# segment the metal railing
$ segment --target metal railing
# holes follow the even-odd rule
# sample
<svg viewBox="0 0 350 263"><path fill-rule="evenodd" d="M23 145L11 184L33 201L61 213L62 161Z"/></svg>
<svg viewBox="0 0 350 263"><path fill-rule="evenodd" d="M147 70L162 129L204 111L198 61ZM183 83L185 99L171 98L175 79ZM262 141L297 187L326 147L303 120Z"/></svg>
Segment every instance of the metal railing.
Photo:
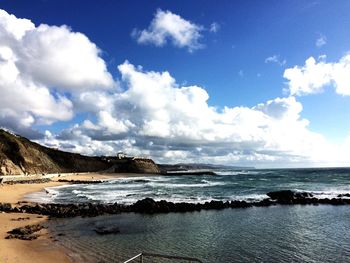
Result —
<svg viewBox="0 0 350 263"><path fill-rule="evenodd" d="M123 263L127 263L131 262L135 260L139 260L140 263L143 263L144 258L148 257L161 258L165 259L184 260L189 262L189 263L193 262L202 263L204 263L198 259L189 257L178 256L168 255L159 254L151 253L141 253L137 255L123 262Z"/></svg>

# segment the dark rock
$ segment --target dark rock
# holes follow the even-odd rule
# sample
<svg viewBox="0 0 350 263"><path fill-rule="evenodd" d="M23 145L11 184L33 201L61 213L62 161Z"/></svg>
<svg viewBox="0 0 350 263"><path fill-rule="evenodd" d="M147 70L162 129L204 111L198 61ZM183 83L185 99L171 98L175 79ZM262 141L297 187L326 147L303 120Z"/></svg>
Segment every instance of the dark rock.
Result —
<svg viewBox="0 0 350 263"><path fill-rule="evenodd" d="M19 227L7 232L9 235L4 238L9 239L10 239L14 238L24 240L31 240L36 239L40 236L34 233L39 231L44 228L42 225L37 224L35 225L28 225L24 227Z"/></svg>
<svg viewBox="0 0 350 263"><path fill-rule="evenodd" d="M71 180L63 179L59 179L58 182L62 182L74 184L97 184L102 183L105 181L99 180Z"/></svg>
<svg viewBox="0 0 350 263"><path fill-rule="evenodd" d="M268 192L266 195L270 197L271 199L276 200L282 200L282 199L286 200L290 200L294 198L294 192L290 190L280 190L282 191Z"/></svg>
<svg viewBox="0 0 350 263"><path fill-rule="evenodd" d="M0 203L0 211L9 212L12 210L12 205L9 203Z"/></svg>
<svg viewBox="0 0 350 263"><path fill-rule="evenodd" d="M275 204L274 202L267 198L258 202L255 202L254 205L255 206L261 207L265 207Z"/></svg>
<svg viewBox="0 0 350 263"><path fill-rule="evenodd" d="M51 182L51 179L47 178L42 178L44 179L34 179L22 180L6 181L5 180L5 184L13 185L16 184L35 184Z"/></svg>
<svg viewBox="0 0 350 263"><path fill-rule="evenodd" d="M6 236L5 239L13 239L28 240L33 240L38 238L40 236L35 234L29 235L22 235L14 234L10 234Z"/></svg>
<svg viewBox="0 0 350 263"><path fill-rule="evenodd" d="M12 219L10 220L12 221L21 221L28 220L31 218L27 217L18 217L20 218Z"/></svg>
<svg viewBox="0 0 350 263"><path fill-rule="evenodd" d="M94 230L97 234L102 235L112 234L116 234L120 233L120 229L117 227L111 226L109 227L104 226L100 227L96 227Z"/></svg>
<svg viewBox="0 0 350 263"><path fill-rule="evenodd" d="M241 201L235 200L236 201L231 201L230 203L230 207L233 208L245 208L253 206L245 201Z"/></svg>
<svg viewBox="0 0 350 263"><path fill-rule="evenodd" d="M157 211L158 209L158 205L156 201L150 198L145 198L145 199L137 201L134 205L133 203L133 209L135 212L144 213L153 213Z"/></svg>
<svg viewBox="0 0 350 263"><path fill-rule="evenodd" d="M340 194L336 197L350 197L350 193L346 193L344 194Z"/></svg>
<svg viewBox="0 0 350 263"><path fill-rule="evenodd" d="M305 192L297 192L289 190L283 190L279 191L276 191L267 193L267 197L268 195L272 200L276 200L279 204L295 204L308 203L304 200L310 198L314 197L313 196L311 193Z"/></svg>

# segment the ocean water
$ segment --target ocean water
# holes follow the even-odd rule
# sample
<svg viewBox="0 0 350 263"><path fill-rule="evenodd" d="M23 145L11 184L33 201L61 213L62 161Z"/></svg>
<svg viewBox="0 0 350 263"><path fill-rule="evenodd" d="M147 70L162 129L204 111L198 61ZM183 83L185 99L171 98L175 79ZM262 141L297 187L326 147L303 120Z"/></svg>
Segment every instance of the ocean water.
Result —
<svg viewBox="0 0 350 263"><path fill-rule="evenodd" d="M56 219L50 221L52 233L59 242L68 249L75 260L82 262L121 262L141 252L150 252L195 257L205 262L350 262L350 206L308 205L280 206L282 205L267 207L255 207L243 209L228 209L217 211L208 211L146 215L128 213L87 218ZM211 200L258 200L268 197L264 194L270 191L286 189L311 192L320 197L334 197L342 193L350 193L350 169L286 169L284 170L261 170L219 171L219 176L150 176L113 180L94 185L72 185L45 189L49 193L41 192L31 196L32 200L61 203L83 202L122 203L130 204L147 196L158 200L164 199L170 201L203 202ZM94 232L95 227L118 227L121 233L101 236ZM176 262L174 261L157 261L153 259L143 262Z"/></svg>
<svg viewBox="0 0 350 263"><path fill-rule="evenodd" d="M122 262L141 252L148 252L195 257L207 263L254 262L310 262L314 263L323 262L350 262L350 206L331 206L327 205L313 206L295 206L256 207L244 209L228 209L217 211L207 211L183 213L174 213L153 215L127 214L113 215L88 218L58 219L50 222L53 233L62 245L69 249L71 255L76 261L85 262ZM119 227L121 233L101 236L95 233L93 229L101 226L112 227ZM152 259L143 262L184 262L182 261L156 261Z"/></svg>
<svg viewBox="0 0 350 263"><path fill-rule="evenodd" d="M267 198L266 192L287 189L299 191L311 191L316 197L323 198L327 197L331 198L343 193L350 193L350 168L332 169L298 169L264 170L216 171L218 176L149 176L109 180L101 184L71 185L47 188L45 191L29 195L28 198L34 201L41 202L70 203L88 202L101 203L112 203L116 202L126 204L131 204L141 199L148 197L158 200L164 200L176 202L186 202L201 203L212 200L244 200L251 201L260 200Z"/></svg>

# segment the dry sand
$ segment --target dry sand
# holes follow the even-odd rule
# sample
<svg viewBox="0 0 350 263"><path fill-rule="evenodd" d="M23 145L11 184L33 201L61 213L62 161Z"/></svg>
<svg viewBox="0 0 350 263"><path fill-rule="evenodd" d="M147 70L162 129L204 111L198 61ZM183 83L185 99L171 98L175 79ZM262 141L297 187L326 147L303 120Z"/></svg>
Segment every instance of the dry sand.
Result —
<svg viewBox="0 0 350 263"><path fill-rule="evenodd" d="M18 213L2 213L0 216L0 263L13 263L17 262L22 263L30 263L35 262L39 263L56 262L60 262L64 263L68 262L72 262L63 249L50 239L48 231L46 229L36 232L41 235L38 239L30 241L14 239L5 239L8 231L18 227L22 227L29 224L36 224L44 222L48 218L46 217L38 218L38 215ZM29 220L17 221L11 221L13 219L21 218L29 217Z"/></svg>
<svg viewBox="0 0 350 263"><path fill-rule="evenodd" d="M17 262L22 263L60 262L61 263L78 261L69 258L63 248L62 248L51 239L48 230L42 230L39 232L40 236L37 240L27 241L15 239L5 240L7 232L17 227L45 222L48 218L46 217L38 218L38 215L18 213L0 213L0 263L13 263ZM57 182L58 179L77 180L98 180L116 178L120 178L140 176L136 174L109 174L86 173L59 177L53 178L54 182L43 183L39 184L21 184L7 185L7 184L0 186L0 202L16 204L19 201L25 201L25 197L28 193L40 191L47 187L62 185L67 183ZM17 221L12 220L20 217L29 217L29 220Z"/></svg>

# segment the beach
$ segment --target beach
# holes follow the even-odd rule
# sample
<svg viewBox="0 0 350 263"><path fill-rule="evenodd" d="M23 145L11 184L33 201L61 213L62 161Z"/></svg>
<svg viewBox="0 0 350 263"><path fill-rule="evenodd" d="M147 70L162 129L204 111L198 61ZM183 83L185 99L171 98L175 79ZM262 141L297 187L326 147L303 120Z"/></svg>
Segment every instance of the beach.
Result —
<svg viewBox="0 0 350 263"><path fill-rule="evenodd" d="M122 262L142 252L194 257L206 262L338 262L347 262L350 257L350 238L342 233L350 227L349 168L313 169L251 170L217 172L216 176L208 175L167 176L140 174L105 174L89 173L57 177L51 182L36 184L18 184L1 186L0 203L10 202L24 213L15 213L20 210L12 209L12 213L1 213L0 242L0 262ZM15 239L4 239L8 231L14 228L39 223L48 228L39 231L39 238L31 241L26 241ZM41 203L26 207L26 203L17 203L24 200ZM118 177L119 180L101 181ZM91 182L82 184L85 180ZM65 182L58 182L61 178Z"/></svg>
<svg viewBox="0 0 350 263"><path fill-rule="evenodd" d="M29 225L46 223L49 217L45 216L39 216L35 214L17 213L0 213L0 263L6 263L19 262L24 263L39 262L58 262L62 263L69 262L73 262L68 251L58 245L51 237L49 229L44 229L38 232L40 236L38 239L29 241L16 239L5 239L7 232L15 228ZM25 196L30 193L41 191L47 187L58 186L68 184L65 182L58 182L59 179L72 180L82 180L86 181L95 180L102 180L106 179L130 177L137 176L137 174L114 174L92 173L84 173L78 174L52 178L52 182L31 184L15 184L11 185L7 184L0 186L0 203L10 203L14 205L19 202L25 201ZM16 221L19 219L17 218L27 218L24 220ZM74 262L78 262L75 258Z"/></svg>

